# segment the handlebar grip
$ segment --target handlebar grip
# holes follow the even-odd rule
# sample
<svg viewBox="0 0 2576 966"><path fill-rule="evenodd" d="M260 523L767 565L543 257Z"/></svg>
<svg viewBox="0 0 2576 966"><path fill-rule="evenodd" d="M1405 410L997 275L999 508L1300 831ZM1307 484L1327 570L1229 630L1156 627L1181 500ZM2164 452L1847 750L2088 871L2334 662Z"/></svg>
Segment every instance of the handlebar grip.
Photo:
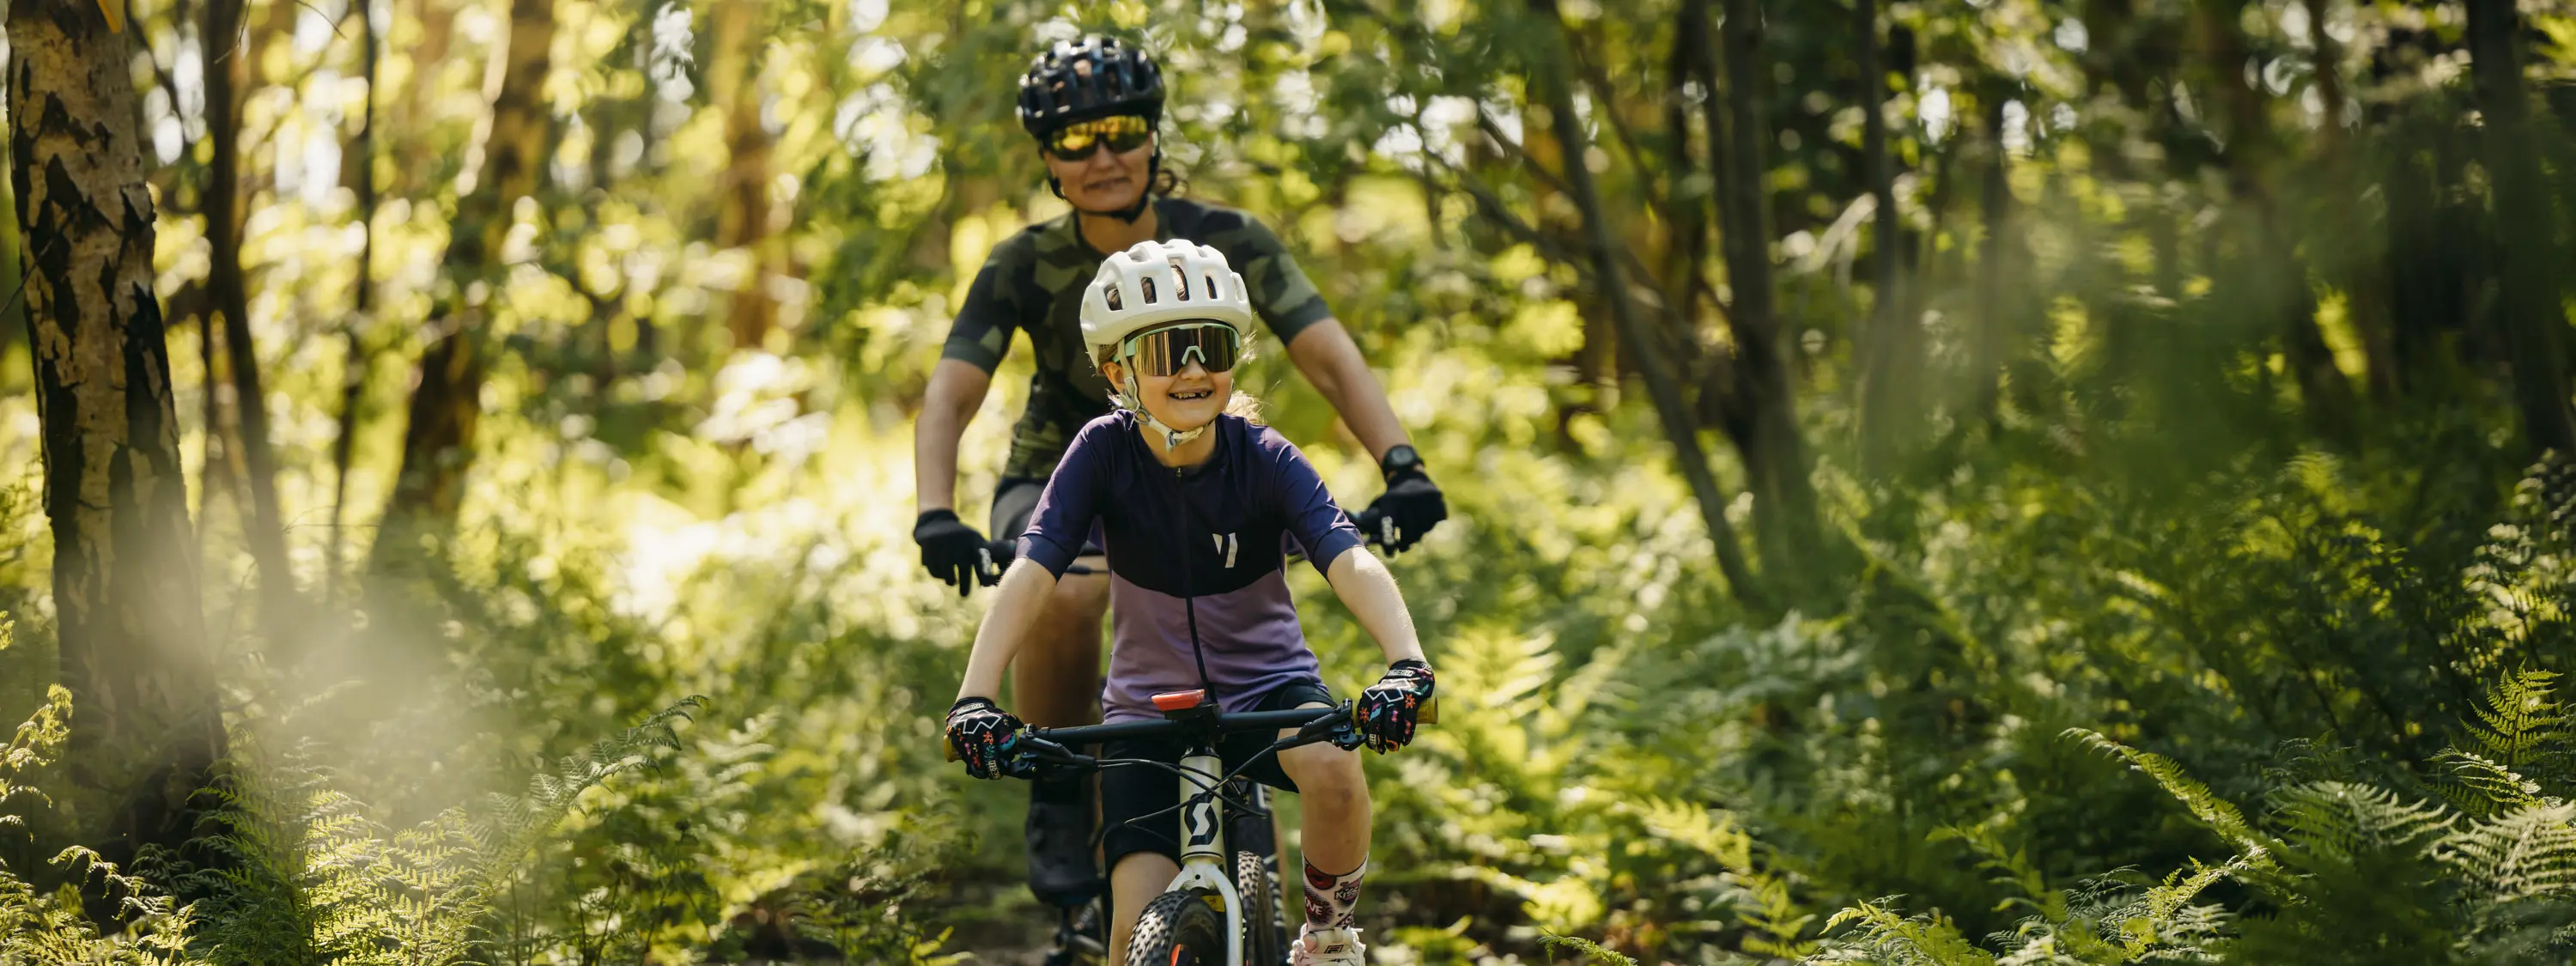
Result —
<svg viewBox="0 0 2576 966"><path fill-rule="evenodd" d="M1372 508L1365 508L1350 517L1353 525L1362 535L1364 544L1383 548L1392 541L1385 525L1386 517L1382 511Z"/></svg>
<svg viewBox="0 0 2576 966"><path fill-rule="evenodd" d="M939 739L945 762L954 763L961 760L954 744L943 734Z"/></svg>
<svg viewBox="0 0 2576 966"><path fill-rule="evenodd" d="M1425 700L1423 706L1417 711L1416 722L1419 725L1435 724L1438 720L1438 699L1436 695ZM1355 725L1359 723L1359 715L1357 702L1350 702L1351 710L1351 724Z"/></svg>

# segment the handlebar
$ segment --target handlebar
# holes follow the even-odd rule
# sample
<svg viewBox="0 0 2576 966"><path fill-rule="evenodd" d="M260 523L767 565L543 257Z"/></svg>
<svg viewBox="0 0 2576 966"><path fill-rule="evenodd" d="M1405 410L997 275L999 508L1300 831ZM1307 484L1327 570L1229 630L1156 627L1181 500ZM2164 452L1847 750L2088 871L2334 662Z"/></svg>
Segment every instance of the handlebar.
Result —
<svg viewBox="0 0 2576 966"><path fill-rule="evenodd" d="M1016 540L995 540L987 543L985 550L989 565L977 567L977 580L979 585L989 587L997 584L1001 576L1017 558ZM1076 562L1068 564L1065 572L1066 576L1087 576L1106 572L1104 568L1097 568Z"/></svg>
<svg viewBox="0 0 2576 966"><path fill-rule="evenodd" d="M1023 728L1019 737L1049 751L1054 763L1086 768L1097 763L1091 757L1072 753L1068 747L1144 738L1179 737L1201 734L1212 737L1241 732L1298 728L1300 744L1327 739L1339 727L1358 725L1356 702L1347 700L1335 707L1228 713L1057 728ZM1417 724L1436 724L1438 704L1436 696L1424 703L1417 713ZM956 749L943 735L940 740L946 762L959 761Z"/></svg>

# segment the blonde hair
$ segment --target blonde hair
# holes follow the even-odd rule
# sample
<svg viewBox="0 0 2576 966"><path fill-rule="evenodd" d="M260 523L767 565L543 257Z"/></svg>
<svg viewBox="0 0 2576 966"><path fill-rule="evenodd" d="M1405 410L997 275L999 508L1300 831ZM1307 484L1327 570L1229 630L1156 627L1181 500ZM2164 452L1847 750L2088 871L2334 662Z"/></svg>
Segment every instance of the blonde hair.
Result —
<svg viewBox="0 0 2576 966"><path fill-rule="evenodd" d="M1239 389L1232 393L1225 409L1226 414L1233 415L1243 419L1255 426L1267 426L1260 411L1261 404L1257 398Z"/></svg>

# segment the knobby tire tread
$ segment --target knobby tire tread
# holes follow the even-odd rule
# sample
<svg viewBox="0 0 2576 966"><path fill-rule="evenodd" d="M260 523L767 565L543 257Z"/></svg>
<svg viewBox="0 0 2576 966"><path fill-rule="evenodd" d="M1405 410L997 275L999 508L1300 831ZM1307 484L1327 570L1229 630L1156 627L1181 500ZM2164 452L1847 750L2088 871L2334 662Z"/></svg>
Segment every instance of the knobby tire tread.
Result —
<svg viewBox="0 0 2576 966"><path fill-rule="evenodd" d="M1247 963L1271 966L1285 961L1279 918L1279 898L1274 881L1262 856L1252 851L1237 851L1234 856L1234 883L1243 906L1241 916L1244 934L1242 945Z"/></svg>
<svg viewBox="0 0 2576 966"><path fill-rule="evenodd" d="M1204 890L1167 892L1153 899L1142 911L1127 950L1127 966L1224 966L1227 943L1222 916L1207 903Z"/></svg>

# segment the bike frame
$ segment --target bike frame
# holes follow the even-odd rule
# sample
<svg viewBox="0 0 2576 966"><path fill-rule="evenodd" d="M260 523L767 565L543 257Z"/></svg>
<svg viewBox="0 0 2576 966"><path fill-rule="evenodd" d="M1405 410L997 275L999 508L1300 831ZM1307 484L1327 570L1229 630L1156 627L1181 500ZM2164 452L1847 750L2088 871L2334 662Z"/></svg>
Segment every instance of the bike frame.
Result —
<svg viewBox="0 0 2576 966"><path fill-rule="evenodd" d="M1221 802L1217 792L1223 772L1222 761L1212 748L1196 747L1181 760L1178 778L1183 801L1181 870L1165 891L1205 888L1218 894L1224 902L1219 911L1226 921L1228 963L1243 966L1243 900L1233 882L1232 871L1228 862Z"/></svg>

